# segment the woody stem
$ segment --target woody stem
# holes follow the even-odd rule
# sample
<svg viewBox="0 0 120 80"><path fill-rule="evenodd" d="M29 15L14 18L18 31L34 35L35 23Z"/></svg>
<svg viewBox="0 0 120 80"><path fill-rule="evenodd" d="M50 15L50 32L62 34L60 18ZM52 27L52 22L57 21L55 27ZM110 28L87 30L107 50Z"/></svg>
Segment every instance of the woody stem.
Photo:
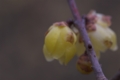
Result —
<svg viewBox="0 0 120 80"><path fill-rule="evenodd" d="M70 7L72 13L75 20L75 23L74 23L77 27L81 35L85 45L87 53L88 54L92 64L95 75L97 80L108 80L105 76L97 59L96 56L95 52L93 48L90 40L87 33L85 26L85 19L84 18L80 18L82 17L80 16L76 5L74 0L68 0L68 3Z"/></svg>

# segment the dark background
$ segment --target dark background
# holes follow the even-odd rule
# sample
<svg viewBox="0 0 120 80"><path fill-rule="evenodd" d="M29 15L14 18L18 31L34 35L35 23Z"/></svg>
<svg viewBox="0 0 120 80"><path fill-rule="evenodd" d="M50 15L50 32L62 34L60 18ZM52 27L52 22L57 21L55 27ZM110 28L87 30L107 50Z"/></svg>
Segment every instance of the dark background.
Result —
<svg viewBox="0 0 120 80"><path fill-rule="evenodd" d="M75 65L76 63L77 57L74 58L67 66L63 66L59 64L59 62L55 60L52 62L47 62L44 57L42 50L44 42L45 33L48 27L53 23L57 21L68 20L66 19L72 18L72 16L66 0L0 0L0 80L95 80L95 77L93 73L89 75L83 75L79 73L76 69ZM85 14L89 12L91 9L95 9L98 12L110 15L112 16L112 21L113 23L111 27L116 33L118 37L118 46L120 45L120 41L119 43L120 37L119 38L120 30L120 0L76 0L77 4L78 7L81 14ZM104 72L107 78L111 78L118 70L120 67L120 53L119 55L120 49L115 52L109 50L104 53L101 54L101 57L100 62L102 66Z"/></svg>

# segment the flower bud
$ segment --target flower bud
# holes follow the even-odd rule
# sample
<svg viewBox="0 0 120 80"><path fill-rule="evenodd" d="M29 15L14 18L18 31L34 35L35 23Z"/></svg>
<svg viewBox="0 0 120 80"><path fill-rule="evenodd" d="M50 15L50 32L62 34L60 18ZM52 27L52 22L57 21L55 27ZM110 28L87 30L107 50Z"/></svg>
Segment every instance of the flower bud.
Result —
<svg viewBox="0 0 120 80"><path fill-rule="evenodd" d="M76 45L75 47L76 41L76 36L74 32L69 28L65 22L59 22L55 23L49 28L45 37L45 41L43 49L44 54L47 61L52 61L54 59L58 59L61 64L67 64L74 56L76 52Z"/></svg>
<svg viewBox="0 0 120 80"><path fill-rule="evenodd" d="M79 72L83 74L90 74L93 70L91 62L88 55L86 54L88 53L83 53L85 54L82 54L79 58L77 62L76 67Z"/></svg>

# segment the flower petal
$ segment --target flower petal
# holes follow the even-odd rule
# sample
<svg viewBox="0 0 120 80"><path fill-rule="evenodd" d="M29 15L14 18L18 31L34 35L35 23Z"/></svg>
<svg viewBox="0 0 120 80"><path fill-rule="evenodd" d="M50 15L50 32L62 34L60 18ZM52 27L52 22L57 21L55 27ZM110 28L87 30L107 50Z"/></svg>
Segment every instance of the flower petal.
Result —
<svg viewBox="0 0 120 80"><path fill-rule="evenodd" d="M110 41L112 44L110 47L111 50L116 51L118 48L117 44L116 33L115 35L114 31L111 31L113 30L109 28L105 28L106 32L111 36L110 39Z"/></svg>
<svg viewBox="0 0 120 80"><path fill-rule="evenodd" d="M65 46L66 40L65 39L67 35L68 31L64 26L61 31L57 41L54 49L53 56L55 59L59 59L65 52L66 48L66 44Z"/></svg>
<svg viewBox="0 0 120 80"><path fill-rule="evenodd" d="M106 39L110 39L110 35L106 32L104 28L96 24L96 31L88 33L91 41L93 45L94 48L97 48L97 50L104 51L108 48L104 43L105 38Z"/></svg>
<svg viewBox="0 0 120 80"><path fill-rule="evenodd" d="M76 47L77 46L73 45L67 49L63 56L59 58L59 61L61 65L64 65L62 64L67 65L69 61L73 58L76 52Z"/></svg>
<svg viewBox="0 0 120 80"><path fill-rule="evenodd" d="M71 47L66 50L65 55L65 63L63 64L67 65L69 61L73 58L76 52L76 48L75 45L72 45Z"/></svg>
<svg viewBox="0 0 120 80"><path fill-rule="evenodd" d="M49 61L49 62L54 60L52 56L47 50L45 44L43 47L43 52L46 60Z"/></svg>
<svg viewBox="0 0 120 80"><path fill-rule="evenodd" d="M77 41L76 45L77 53L76 51L77 56L78 56L82 55L85 51L85 48L84 43L78 43Z"/></svg>
<svg viewBox="0 0 120 80"><path fill-rule="evenodd" d="M84 44L84 42L79 38L81 37L80 32L77 36L76 49L76 55L78 56L82 55L85 51L86 50Z"/></svg>
<svg viewBox="0 0 120 80"><path fill-rule="evenodd" d="M57 27L55 27L49 31L45 38L45 44L48 50L48 52L52 54L54 50L56 43L60 34L60 29Z"/></svg>

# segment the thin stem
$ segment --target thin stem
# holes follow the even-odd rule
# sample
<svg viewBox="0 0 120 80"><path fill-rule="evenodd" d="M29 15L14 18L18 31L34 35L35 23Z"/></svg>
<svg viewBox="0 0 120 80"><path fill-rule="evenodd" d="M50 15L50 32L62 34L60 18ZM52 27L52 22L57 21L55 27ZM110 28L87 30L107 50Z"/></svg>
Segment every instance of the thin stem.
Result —
<svg viewBox="0 0 120 80"><path fill-rule="evenodd" d="M74 18L75 18L75 24L77 25L77 29L78 28L84 42L87 52L88 56L89 55L94 71L95 75L97 79L98 80L107 80L107 78L105 77L103 72L102 71L101 67L96 57L95 51L93 49L91 42L89 38L85 27L85 23L84 18L80 18L82 17L80 16L76 5L74 0L68 0L69 5Z"/></svg>

